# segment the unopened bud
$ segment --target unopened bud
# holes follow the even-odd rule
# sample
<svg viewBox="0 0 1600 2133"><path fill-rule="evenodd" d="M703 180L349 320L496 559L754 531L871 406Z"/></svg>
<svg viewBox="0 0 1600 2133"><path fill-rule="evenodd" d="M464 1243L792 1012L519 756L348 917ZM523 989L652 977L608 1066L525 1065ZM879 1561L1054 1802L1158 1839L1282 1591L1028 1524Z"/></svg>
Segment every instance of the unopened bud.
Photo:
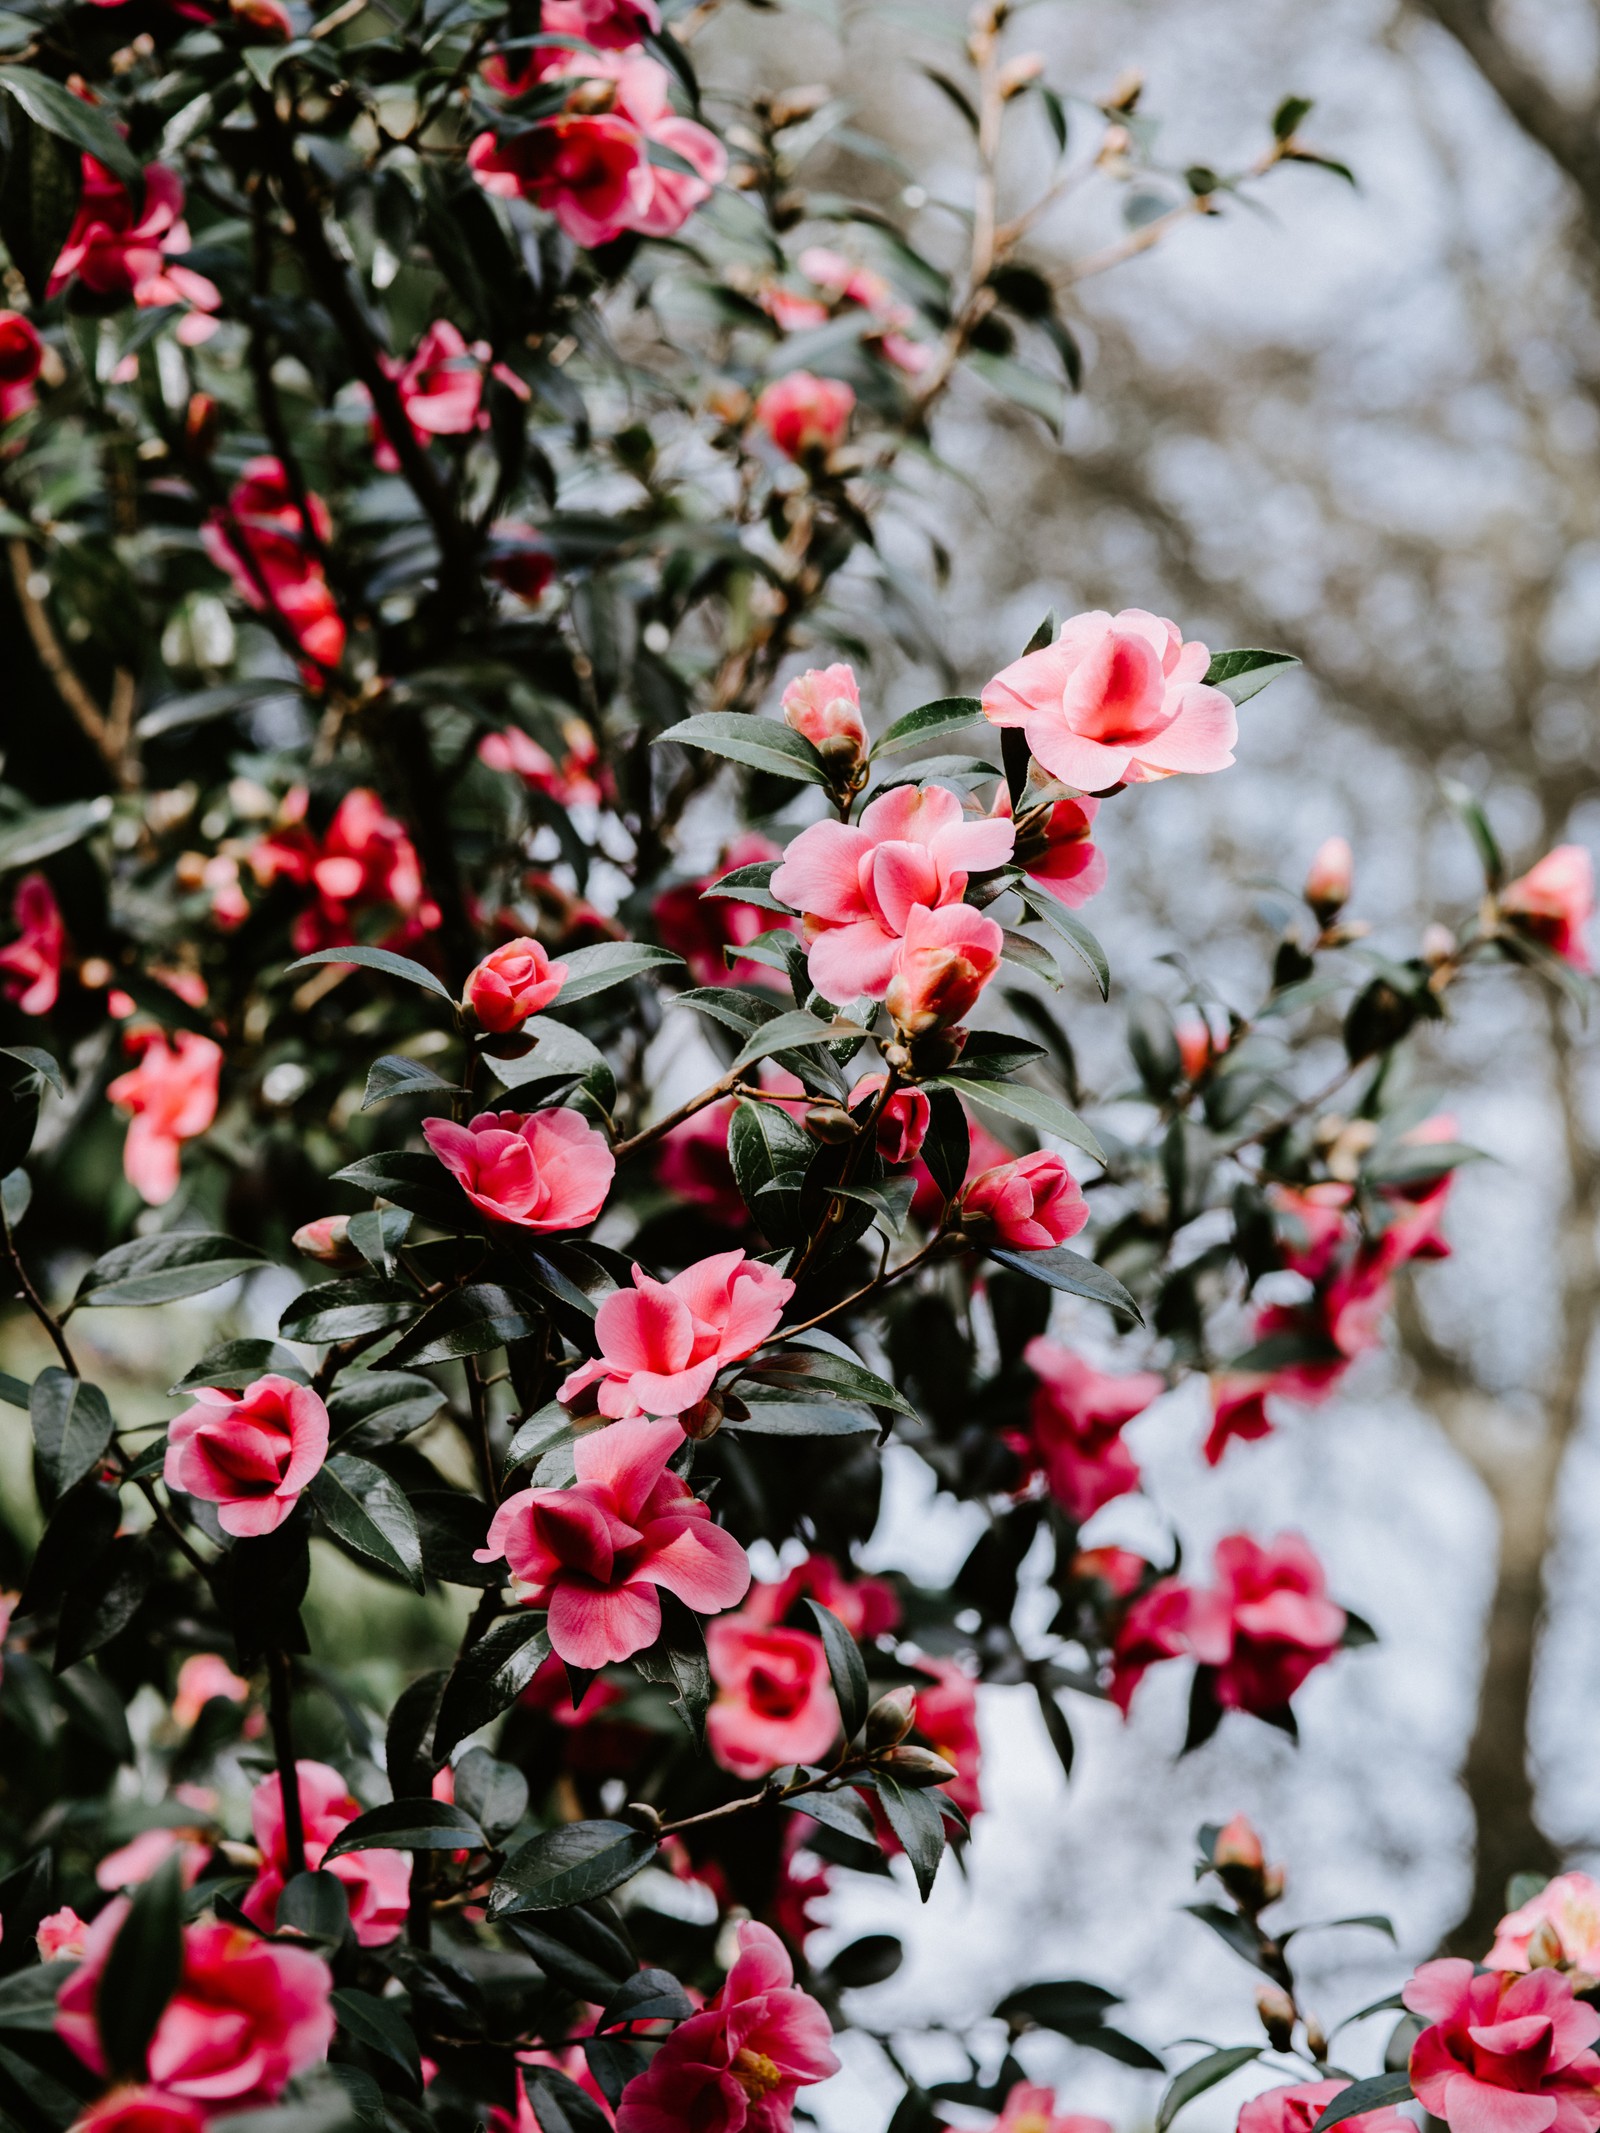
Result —
<svg viewBox="0 0 1600 2133"><path fill-rule="evenodd" d="M964 1025L931 1031L914 1039L909 1052L910 1072L915 1079L941 1073L956 1063L965 1047L968 1033Z"/></svg>
<svg viewBox="0 0 1600 2133"><path fill-rule="evenodd" d="M914 1688L908 1683L886 1693L871 1706L865 1722L864 1740L869 1752L895 1747L903 1740L914 1724L916 1696Z"/></svg>
<svg viewBox="0 0 1600 2133"><path fill-rule="evenodd" d="M721 379L713 381L706 394L706 407L709 414L715 419L730 427L737 427L745 421L750 411L751 399L747 390L735 381Z"/></svg>
<svg viewBox="0 0 1600 2133"><path fill-rule="evenodd" d="M361 1255L349 1243L349 1217L341 1214L322 1217L302 1226L293 1233L291 1243L302 1255L330 1266L345 1266L360 1263Z"/></svg>
<svg viewBox="0 0 1600 2133"><path fill-rule="evenodd" d="M1328 2053L1328 2038L1319 2017L1306 2012L1302 2017L1306 2045L1311 2057L1320 2064L1326 2061Z"/></svg>
<svg viewBox="0 0 1600 2133"><path fill-rule="evenodd" d="M893 1746L875 1758L878 1766L889 1772L901 1782L916 1788L940 1785L960 1776L955 1766L933 1751L912 1745Z"/></svg>
<svg viewBox="0 0 1600 2133"><path fill-rule="evenodd" d="M1547 1918L1540 1922L1530 1937L1527 1948L1527 1960L1529 1969L1565 1967L1567 1956L1559 1931L1553 1921Z"/></svg>
<svg viewBox="0 0 1600 2133"><path fill-rule="evenodd" d="M1265 1865L1265 1855L1262 1840L1248 1819L1242 1814L1234 1817L1219 1831L1212 1848L1211 1863L1218 1871L1230 1866L1258 1873Z"/></svg>
<svg viewBox="0 0 1600 2133"><path fill-rule="evenodd" d="M78 974L81 985L87 990L99 990L110 984L114 975L112 965L103 957L88 957L80 965Z"/></svg>
<svg viewBox="0 0 1600 2133"><path fill-rule="evenodd" d="M1105 102L1105 109L1130 113L1136 108L1144 86L1142 73L1136 69L1129 69L1119 75L1113 85Z"/></svg>
<svg viewBox="0 0 1600 2133"><path fill-rule="evenodd" d="M1436 920L1425 927L1421 936L1420 949L1422 960L1433 969L1453 959L1457 951L1457 940L1450 928Z"/></svg>
<svg viewBox="0 0 1600 2133"><path fill-rule="evenodd" d="M1376 1121L1358 1118L1348 1124L1329 1148L1325 1160L1330 1177L1344 1184L1354 1183L1360 1173L1362 1162L1378 1139L1379 1129Z"/></svg>
<svg viewBox="0 0 1600 2133"><path fill-rule="evenodd" d="M192 456L203 459L210 457L216 446L220 424L220 412L217 401L208 393L198 392L190 396L185 415L184 432L186 447Z"/></svg>
<svg viewBox="0 0 1600 2133"><path fill-rule="evenodd" d="M1270 2042L1276 2050L1287 2051L1291 2046L1297 2011L1293 1998L1279 1987L1269 1984L1258 1991L1256 1999L1257 2011Z"/></svg>
<svg viewBox="0 0 1600 2133"><path fill-rule="evenodd" d="M185 890L194 890L203 885L208 860L207 855L197 851L185 851L178 856L174 868L174 875L177 886Z"/></svg>
<svg viewBox="0 0 1600 2133"><path fill-rule="evenodd" d="M840 1144L854 1139L856 1128L848 1114L837 1104L816 1103L805 1112L804 1125L815 1137L829 1144Z"/></svg>
<svg viewBox="0 0 1600 2133"><path fill-rule="evenodd" d="M622 1817L633 1826L651 1834L660 1830L662 1826L662 1816L649 1802L631 1801L625 1804L622 1810Z"/></svg>
<svg viewBox="0 0 1600 2133"><path fill-rule="evenodd" d="M713 1393L681 1414L679 1420L686 1436L695 1441L706 1441L719 1431L725 1418L725 1410L721 1401Z"/></svg>
<svg viewBox="0 0 1600 2133"><path fill-rule="evenodd" d="M1314 856L1303 886L1304 899L1322 926L1329 925L1350 898L1353 882L1353 857L1348 840L1335 835L1325 840Z"/></svg>
<svg viewBox="0 0 1600 2133"><path fill-rule="evenodd" d="M825 84L811 84L795 87L779 93L772 102L769 115L772 126L780 130L798 123L814 114L829 98L832 92Z"/></svg>
<svg viewBox="0 0 1600 2133"><path fill-rule="evenodd" d="M1035 52L1014 57L1001 70L998 86L1002 100L1009 100L1024 90L1044 73L1045 63L1044 56Z"/></svg>

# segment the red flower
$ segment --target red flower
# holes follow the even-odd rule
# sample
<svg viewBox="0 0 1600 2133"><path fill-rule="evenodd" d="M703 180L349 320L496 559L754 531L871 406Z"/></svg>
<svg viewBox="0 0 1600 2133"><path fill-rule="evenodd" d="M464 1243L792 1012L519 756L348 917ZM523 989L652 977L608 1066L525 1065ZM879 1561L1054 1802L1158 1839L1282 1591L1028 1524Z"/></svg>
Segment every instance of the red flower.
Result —
<svg viewBox="0 0 1600 2133"><path fill-rule="evenodd" d="M500 520L491 525L489 550L484 565L487 574L525 604L535 605L556 575L555 559L536 528L519 521ZM588 741L587 760L591 767L597 755L592 738L578 720L568 720L563 730L570 734L574 728ZM493 762L488 750L490 737L480 747L480 757L487 762ZM520 769L520 765L505 763L491 767ZM519 739L525 739L518 729L512 729Z"/></svg>
<svg viewBox="0 0 1600 2133"><path fill-rule="evenodd" d="M1060 1246L1086 1226L1089 1212L1083 1193L1059 1153L1036 1152L980 1173L963 1191L960 1214L963 1227L1016 1250L1042 1250Z"/></svg>
<svg viewBox="0 0 1600 2133"><path fill-rule="evenodd" d="M227 512L212 513L201 526L201 539L210 560L229 575L240 597L257 612L277 609L308 659L327 669L338 665L347 633L325 575L311 548L310 533L326 544L333 527L325 505L314 493L307 496L310 529L303 521L283 467L276 458L263 456L250 460L230 494Z"/></svg>
<svg viewBox="0 0 1600 2133"><path fill-rule="evenodd" d="M345 1888L352 1929L361 1947L381 1946L396 1939L405 1925L411 1878L411 1859L404 1853L381 1848L340 1854L326 1868ZM268 1932L275 1924L278 1900L290 1872L281 1780L275 1771L255 1785L251 1803L252 1830L263 1857L257 1878L240 1903L245 1915ZM324 1854L341 1831L364 1811L338 1771L323 1763L302 1759L295 1764L308 1871L321 1870Z"/></svg>
<svg viewBox="0 0 1600 2133"><path fill-rule="evenodd" d="M141 307L177 304L191 307L178 329L179 339L193 345L215 332L215 321L206 315L220 309L221 295L211 282L172 260L189 248L190 236L182 217L185 193L179 174L158 162L145 167L142 211L136 221L129 191L91 154L82 157L82 184L76 216L49 279L47 297L58 296L74 281L99 300L132 300Z"/></svg>
<svg viewBox="0 0 1600 2133"><path fill-rule="evenodd" d="M653 193L647 145L639 130L616 112L593 115L565 115L545 120L524 132L501 139L486 131L472 142L467 161L480 185L498 197L526 199L551 213L573 242L588 249L603 245L637 224Z"/></svg>
<svg viewBox="0 0 1600 2133"><path fill-rule="evenodd" d="M831 453L844 440L857 399L852 387L843 381L818 377L798 369L766 385L756 400L755 417L780 452L795 460Z"/></svg>
<svg viewBox="0 0 1600 2133"><path fill-rule="evenodd" d="M706 1637L711 1669L718 1693L707 1714L707 1739L714 1761L738 1777L762 1777L788 1763L817 1763L839 1735L840 1720L821 1637L803 1630L765 1627L745 1616L731 1615L709 1624Z"/></svg>
<svg viewBox="0 0 1600 2133"><path fill-rule="evenodd" d="M1264 1545L1240 1533L1220 1540L1213 1556L1218 1585L1209 1597L1219 1611L1195 1626L1194 1649L1202 1664L1215 1664L1214 1689L1222 1706L1262 1714L1283 1709L1311 1671L1331 1658L1340 1645L1346 1626L1346 1613L1327 1597L1324 1571L1308 1543L1297 1533L1282 1533Z"/></svg>
<svg viewBox="0 0 1600 2133"><path fill-rule="evenodd" d="M140 1063L110 1082L106 1093L112 1103L127 1107L133 1114L124 1146L124 1170L129 1181L150 1205L164 1204L178 1188L181 1142L201 1135L212 1125L217 1109L222 1051L209 1037L182 1030L170 1041L158 1031L129 1041L143 1046Z"/></svg>
<svg viewBox="0 0 1600 2133"><path fill-rule="evenodd" d="M39 872L29 872L18 882L13 901L13 920L19 929L19 936L0 950L0 992L26 1015L48 1014L56 1004L66 936L60 910L47 878Z"/></svg>
<svg viewBox="0 0 1600 2133"><path fill-rule="evenodd" d="M42 349L37 332L28 318L12 310L0 310L0 424L9 422L35 404L34 386L42 365Z"/></svg>
<svg viewBox="0 0 1600 2133"><path fill-rule="evenodd" d="M1092 842L1092 829L1101 802L1085 795L1058 799L1046 808L1030 810L1017 834L1014 857L1028 875L1046 884L1060 901L1075 909L1104 888L1108 869L1104 853ZM1009 820L1013 815L1008 785L1001 781L990 813Z"/></svg>
<svg viewBox="0 0 1600 2133"><path fill-rule="evenodd" d="M295 787L285 797L276 828L251 852L251 867L258 884L264 887L281 878L314 889L316 902L298 915L290 934L297 953L355 942L358 937L357 918L366 911L388 908L397 921L384 936L385 945L409 945L441 923L438 906L427 896L416 851L402 825L387 813L376 792L359 786L344 795L320 841L304 824L310 796L304 787Z"/></svg>
<svg viewBox="0 0 1600 2133"><path fill-rule="evenodd" d="M1122 1428L1164 1392L1164 1379L1149 1371L1118 1377L1100 1373L1074 1353L1040 1337L1028 1342L1023 1358L1040 1381L1031 1401L1028 1434L1013 1445L1033 1472L1042 1471L1051 1494L1080 1525L1108 1501L1139 1486L1139 1468L1121 1438Z"/></svg>
<svg viewBox="0 0 1600 2133"><path fill-rule="evenodd" d="M1266 1399L1276 1388L1276 1380L1271 1374L1246 1372L1216 1375L1211 1379L1212 1423L1202 1451L1207 1464L1217 1466L1231 1441L1259 1441L1271 1433L1273 1424L1266 1411Z"/></svg>
<svg viewBox="0 0 1600 2133"><path fill-rule="evenodd" d="M1600 2059L1591 2048L1600 2037L1600 2011L1575 1999L1572 1980L1549 1967L1518 1975L1476 1974L1465 1959L1446 1959L1421 1965L1402 1991L1405 2007L1429 2023L1411 2048L1410 2075L1418 2100L1455 2133L1592 2133L1600 2123Z"/></svg>
<svg viewBox="0 0 1600 2133"><path fill-rule="evenodd" d="M659 943L684 957L695 985L752 984L771 985L781 981L765 964L736 960L730 970L723 949L741 947L765 931L795 924L769 911L724 897L704 898L702 891L728 871L780 857L780 848L755 833L740 835L724 850L713 873L662 891L653 904L652 914Z"/></svg>
<svg viewBox="0 0 1600 2133"><path fill-rule="evenodd" d="M388 356L382 358L384 368L393 378L417 443L426 445L433 437L463 435L488 426L488 413L482 406L485 373L492 356L487 342L468 344L453 322L441 318L428 326L411 356L403 364ZM376 415L373 420L374 464L382 470L394 472L399 466L397 454ZM527 391L515 374L500 366L496 374L514 380L514 390Z"/></svg>
<svg viewBox="0 0 1600 2133"><path fill-rule="evenodd" d="M1206 1597L1174 1576L1162 1579L1132 1601L1113 1637L1109 1694L1126 1718L1135 1692L1149 1666L1190 1653L1195 1626L1215 1620L1216 1610Z"/></svg>
<svg viewBox="0 0 1600 2133"><path fill-rule="evenodd" d="M939 1755L954 1766L959 1774L941 1788L970 1818L981 1811L983 1803L980 1790L981 1744L977 1720L977 1699L974 1681L954 1659L919 1657L915 1663L921 1672L937 1677L932 1685L915 1684L915 1729Z"/></svg>

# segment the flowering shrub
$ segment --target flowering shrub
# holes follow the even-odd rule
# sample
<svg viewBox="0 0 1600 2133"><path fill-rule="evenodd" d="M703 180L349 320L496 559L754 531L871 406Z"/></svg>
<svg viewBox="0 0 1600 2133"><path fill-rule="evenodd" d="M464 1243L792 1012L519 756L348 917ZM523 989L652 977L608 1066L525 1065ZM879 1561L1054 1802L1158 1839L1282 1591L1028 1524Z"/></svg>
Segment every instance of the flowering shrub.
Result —
<svg viewBox="0 0 1600 2133"><path fill-rule="evenodd" d="M0 318L0 479L13 579L50 717L19 733L0 793L0 1221L20 1375L0 1387L32 1457L33 1499L0 1515L0 2109L7 2127L185 2133L281 2106L289 2130L785 2133L842 2063L831 2038L900 1956L890 1936L819 1957L816 1908L849 1874L886 1873L923 1901L985 1810L981 1686L1025 1684L1068 1775L1075 1699L1131 1705L1152 1666L1192 1667L1187 1743L1253 1719L1293 1733L1303 1683L1373 1636L1298 1532L1228 1534L1205 1573L1183 1567L1181 1504L1156 1561L1085 1530L1141 1483L1139 1418L1170 1400L1215 1464L1321 1402L1384 1336L1398 1276L1443 1254L1452 1174L1475 1152L1400 1097L1399 1055L1485 964L1510 961L1580 991L1593 885L1568 845L1511 879L1479 809L1464 804L1486 875L1475 911L1400 961L1364 946L1348 846L1324 844L1248 1013L1193 984L1129 1017L1127 1075L1081 1087L1069 1030L1111 995L1107 957L1079 912L1116 883L1119 821L1155 779L1225 775L1287 653L1209 647L1143 608L1048 619L980 689L888 713L863 615L895 590L876 532L956 378L984 380L1039 417L1079 380L1078 345L1026 238L1055 191L997 214L1001 130L1029 123L1066 155L1065 107L996 7L974 15L967 53L978 209L964 266L943 270L879 212L807 186L834 117L813 97L702 95L692 35L713 11L608 0L429 8L19 3L7 26L0 226L16 309ZM1195 1909L1262 1972L1271 2073L1244 2133L1310 2133L1352 2116L1385 2133L1411 2094L1461 2133L1595 2133L1594 1890L1525 1891L1487 1961L1425 1964L1407 1988L1409 2067L1351 2084L1296 2001L1286 1939L1258 1923L1285 1885L1242 1820L1202 1838L1221 1902ZM931 2133L959 2105L1014 2133L1102 2133L983 2032L966 2081L923 2084L896 2054L896 2133ZM872 1555L890 1446L974 1510L981 1536L947 1590ZM84 1316L213 1299L215 1340L166 1313L171 1363L137 1403L98 1383ZM1103 1987L1040 1978L996 2008L1012 2045L1039 2026L1157 2077L1167 2060L1109 2023ZM1291 98L1251 170L1182 180L1174 224L1313 151ZM1175 186L1146 156L1129 94L1101 108L1085 178ZM407 1626L378 1652L322 1596L333 1563ZM1158 2123L1253 2057L1252 2043L1176 2071ZM1025 1557L1055 1608L1017 1607Z"/></svg>

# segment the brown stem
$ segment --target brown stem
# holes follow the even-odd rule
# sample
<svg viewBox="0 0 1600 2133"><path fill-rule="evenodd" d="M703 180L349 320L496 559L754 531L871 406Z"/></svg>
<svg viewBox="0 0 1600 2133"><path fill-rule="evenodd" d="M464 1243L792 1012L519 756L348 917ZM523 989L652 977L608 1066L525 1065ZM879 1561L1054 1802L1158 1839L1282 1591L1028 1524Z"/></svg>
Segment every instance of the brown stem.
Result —
<svg viewBox="0 0 1600 2133"><path fill-rule="evenodd" d="M685 1829L730 1818L769 1803L778 1803L832 1786L837 1781L867 1766L860 1756L844 1759L832 1769L813 1778L775 1789L770 1786L757 1793L741 1797L700 1813L661 1824L659 1834L663 1836L675 1834Z"/></svg>
<svg viewBox="0 0 1600 2133"><path fill-rule="evenodd" d="M847 1153L838 1184L845 1187L851 1184L875 1138L879 1121L891 1097L899 1086L898 1070L891 1066ZM830 1197L814 1232L803 1248L788 1277L797 1289L818 1258L832 1229L843 1217L843 1203L836 1197Z"/></svg>
<svg viewBox="0 0 1600 2133"><path fill-rule="evenodd" d="M116 671L109 715L100 707L75 670L58 637L44 600L32 591L33 560L27 541L17 536L8 541L8 556L15 593L34 649L60 697L105 764L119 790L134 790L139 782L138 768L129 753L132 713L136 691L133 677L120 667Z"/></svg>
<svg viewBox="0 0 1600 2133"><path fill-rule="evenodd" d="M267 1654L269 1681L269 1712L282 1801L288 1879L306 1871L305 1835L293 1734L291 1701L292 1687L290 1655L276 1647Z"/></svg>
<svg viewBox="0 0 1600 2133"><path fill-rule="evenodd" d="M856 1291L813 1317L798 1324L781 1326L773 1337L781 1340L811 1329L845 1312L925 1264L944 1240L942 1235L935 1238L908 1259L895 1268L882 1272Z"/></svg>
<svg viewBox="0 0 1600 2133"><path fill-rule="evenodd" d="M686 1120L736 1090L739 1085L743 1069L736 1069L723 1076L718 1082L703 1090L672 1112L635 1135L615 1144L612 1155L619 1163L658 1141Z"/></svg>
<svg viewBox="0 0 1600 2133"><path fill-rule="evenodd" d="M29 1309L48 1334L68 1374L76 1380L81 1374L66 1338L62 1325L44 1302L28 1274L15 1241L4 1206L0 1203L0 1236L16 1277L20 1292Z"/></svg>

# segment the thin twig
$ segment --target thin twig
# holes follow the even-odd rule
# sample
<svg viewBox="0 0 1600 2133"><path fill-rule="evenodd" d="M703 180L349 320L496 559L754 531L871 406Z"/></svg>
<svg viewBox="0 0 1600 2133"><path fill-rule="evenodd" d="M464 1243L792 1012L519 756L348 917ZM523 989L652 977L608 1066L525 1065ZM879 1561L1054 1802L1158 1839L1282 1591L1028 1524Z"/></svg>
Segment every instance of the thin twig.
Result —
<svg viewBox="0 0 1600 2133"><path fill-rule="evenodd" d="M282 1801L288 1879L306 1871L305 1834L292 1727L291 1691L292 1687L291 1665L288 1653L276 1647L267 1654L269 1682L269 1712Z"/></svg>
<svg viewBox="0 0 1600 2133"><path fill-rule="evenodd" d="M618 1163L658 1141L686 1120L738 1089L743 1068L730 1072L660 1120L633 1136L615 1144L612 1155Z"/></svg>
<svg viewBox="0 0 1600 2133"><path fill-rule="evenodd" d="M27 542L19 536L8 540L8 556L15 593L35 652L72 717L95 748L121 791L133 790L139 782L137 768L127 755L135 690L133 677L120 668L116 671L110 715L103 711L76 671L59 640L44 600L33 591L34 561Z"/></svg>

